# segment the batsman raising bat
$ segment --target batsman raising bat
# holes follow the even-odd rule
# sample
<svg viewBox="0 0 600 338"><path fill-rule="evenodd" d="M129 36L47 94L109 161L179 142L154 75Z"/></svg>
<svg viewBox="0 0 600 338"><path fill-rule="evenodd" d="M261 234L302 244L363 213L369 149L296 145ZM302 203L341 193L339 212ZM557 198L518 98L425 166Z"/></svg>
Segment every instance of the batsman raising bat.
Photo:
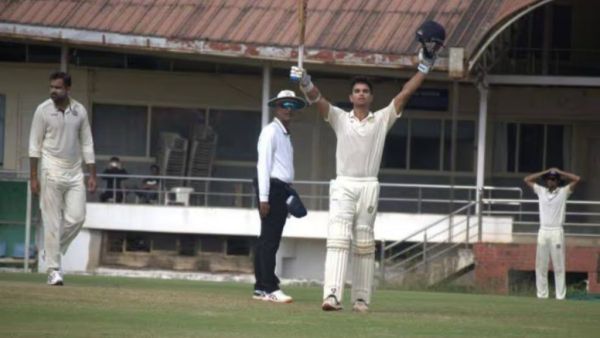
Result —
<svg viewBox="0 0 600 338"><path fill-rule="evenodd" d="M419 57L418 72L404 84L403 88L391 101L388 106L375 112L371 112L370 107L373 100L373 88L368 79L359 77L352 80L349 98L354 110L347 112L332 105L312 82L306 70L296 66L292 67L290 75L291 79L299 79L300 88L311 104L315 104L323 119L331 125L337 137L336 154L336 178L330 183L330 203L322 310L327 311L335 311L343 309L341 303L350 249L352 243L352 286L351 299L354 311L367 312L371 300L375 253L374 226L378 204L379 192L378 176L386 134L401 115L411 95L419 88L434 65L437 54L443 45L445 34L444 28L435 22L429 21L421 26L417 33L417 38L422 45Z"/></svg>

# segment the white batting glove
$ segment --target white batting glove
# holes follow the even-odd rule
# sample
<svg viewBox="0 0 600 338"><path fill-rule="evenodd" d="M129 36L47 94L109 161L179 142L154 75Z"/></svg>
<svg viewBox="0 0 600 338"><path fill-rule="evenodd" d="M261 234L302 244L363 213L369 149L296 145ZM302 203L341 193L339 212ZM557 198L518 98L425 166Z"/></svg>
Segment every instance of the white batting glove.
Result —
<svg viewBox="0 0 600 338"><path fill-rule="evenodd" d="M311 76L303 69L296 66L292 66L290 72L290 79L294 82L299 82L300 88L305 94L311 91L314 87L314 86L311 80Z"/></svg>
<svg viewBox="0 0 600 338"><path fill-rule="evenodd" d="M437 57L437 53L431 53L431 55L427 56L423 49L424 48L421 48L418 55L419 63L418 67L418 71L427 74L433 69Z"/></svg>

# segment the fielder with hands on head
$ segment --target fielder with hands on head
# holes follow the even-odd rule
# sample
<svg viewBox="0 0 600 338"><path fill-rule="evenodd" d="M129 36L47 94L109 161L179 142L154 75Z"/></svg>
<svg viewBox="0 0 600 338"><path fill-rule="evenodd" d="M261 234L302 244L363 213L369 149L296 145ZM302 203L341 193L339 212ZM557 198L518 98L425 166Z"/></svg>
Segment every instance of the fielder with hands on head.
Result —
<svg viewBox="0 0 600 338"><path fill-rule="evenodd" d="M548 259L551 258L555 277L556 299L562 300L566 297L565 276L565 243L563 226L565 219L566 201L581 178L577 175L554 168L549 169L541 172L532 174L524 178L525 183L532 188L539 200L540 226L537 239L536 260L536 286L538 298L548 298ZM564 178L570 181L567 185L562 187L558 184ZM541 177L545 183L545 187L535 183Z"/></svg>
<svg viewBox="0 0 600 338"><path fill-rule="evenodd" d="M269 106L275 108L273 121L262 129L258 143L257 182L255 182L259 200L259 213L261 220L261 226L260 235L255 246L254 266L255 270L255 283L252 299L263 300L279 303L290 303L294 300L279 288L279 280L275 273L276 255L281 239L284 226L288 216L288 201L291 189L290 185L294 178L293 149L290 137L290 125L294 112L307 106L305 100L296 96L292 90L282 90L277 96L269 101Z"/></svg>
<svg viewBox="0 0 600 338"><path fill-rule="evenodd" d="M353 111L347 112L333 105L323 97L305 70L292 66L290 77L300 79L300 87L309 102L315 104L322 118L330 124L337 136L336 157L336 179L330 182L330 204L322 311L336 311L342 309L343 292L349 254L352 241L352 286L351 299L354 311L367 312L371 299L375 254L374 225L378 205L379 189L378 176L386 135L401 114L411 95L419 88L434 64L441 43L431 51L421 50L418 72L407 81L401 90L386 107L375 112L370 110L373 99L373 89L371 83L365 78L355 78L351 84L349 99L353 106ZM435 36L443 42L444 36Z"/></svg>
<svg viewBox="0 0 600 338"><path fill-rule="evenodd" d="M82 167L82 159L88 167L89 173L87 188L92 193L96 188L96 174L93 141L87 112L84 106L70 97L71 76L64 72L55 72L50 75L50 98L39 105L34 114L30 132L29 147L31 192L40 195L40 205L44 229L44 247L43 256L48 272L48 285L63 285L63 279L61 268L61 253L65 254L69 245L77 235L85 220L86 192Z"/></svg>

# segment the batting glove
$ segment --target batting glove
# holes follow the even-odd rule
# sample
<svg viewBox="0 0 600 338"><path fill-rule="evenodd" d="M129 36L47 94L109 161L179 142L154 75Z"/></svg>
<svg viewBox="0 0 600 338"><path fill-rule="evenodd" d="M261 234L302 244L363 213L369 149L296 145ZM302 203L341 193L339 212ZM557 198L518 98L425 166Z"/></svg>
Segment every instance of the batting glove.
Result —
<svg viewBox="0 0 600 338"><path fill-rule="evenodd" d="M418 67L418 71L424 73L424 74L428 74L433 67L435 63L437 57L437 53L430 53L426 52L423 48L421 48L418 55L419 63Z"/></svg>
<svg viewBox="0 0 600 338"><path fill-rule="evenodd" d="M295 82L299 82L300 88L305 94L311 91L314 87L314 86L311 80L311 76L303 69L296 66L292 66L290 72L290 79Z"/></svg>

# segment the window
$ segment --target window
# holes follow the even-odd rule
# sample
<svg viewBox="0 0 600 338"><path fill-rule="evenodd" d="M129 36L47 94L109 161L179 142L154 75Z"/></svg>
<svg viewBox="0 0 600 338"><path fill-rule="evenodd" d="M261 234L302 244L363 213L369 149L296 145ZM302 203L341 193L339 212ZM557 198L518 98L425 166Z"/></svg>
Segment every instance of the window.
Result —
<svg viewBox="0 0 600 338"><path fill-rule="evenodd" d="M151 112L151 155L156 156L159 148L160 132L169 132L176 133L189 141L193 136L195 126L205 123L205 111L200 109L179 108L157 107L152 107Z"/></svg>
<svg viewBox="0 0 600 338"><path fill-rule="evenodd" d="M442 119L405 119L397 121L388 134L386 140L382 162L384 168L422 170L451 171L452 120ZM474 167L475 133L475 122L466 120L459 120L457 123L455 171L472 172Z"/></svg>
<svg viewBox="0 0 600 338"><path fill-rule="evenodd" d="M474 168L475 134L475 125L474 121L457 121L456 136L455 163L455 171L472 172ZM451 171L452 124L452 120L444 120L444 153L443 157L444 161L444 170Z"/></svg>
<svg viewBox="0 0 600 338"><path fill-rule="evenodd" d="M224 252L224 246L225 242L224 242L223 238L215 236L201 236L200 239L200 250L201 252L210 253L220 253Z"/></svg>
<svg viewBox="0 0 600 338"><path fill-rule="evenodd" d="M179 254L183 256L195 256L197 251L196 244L196 236L192 235L181 235L179 238Z"/></svg>
<svg viewBox="0 0 600 338"><path fill-rule="evenodd" d="M27 53L27 45L23 44L8 42L0 42L0 61L9 62L25 62Z"/></svg>
<svg viewBox="0 0 600 338"><path fill-rule="evenodd" d="M261 113L257 111L210 110L211 125L215 130L218 136L217 149L217 158L221 160L250 161L257 161L257 153L256 146L261 128Z"/></svg>
<svg viewBox="0 0 600 338"><path fill-rule="evenodd" d="M143 233L135 233L129 232L126 235L125 243L126 241L126 251L133 252L151 252L151 239L149 234Z"/></svg>
<svg viewBox="0 0 600 338"><path fill-rule="evenodd" d="M250 256L250 239L243 237L228 237L227 240L227 246L226 255Z"/></svg>
<svg viewBox="0 0 600 338"><path fill-rule="evenodd" d="M557 167L562 168L569 167L570 161L569 157L570 153L571 137L571 126L543 124L519 123L506 123L500 122L495 125L494 158L494 170L502 172L515 172L524 173L540 171L549 167Z"/></svg>
<svg viewBox="0 0 600 338"><path fill-rule="evenodd" d="M0 95L0 166L4 165L3 164L4 156L4 143L5 138L4 134L5 114L5 97L4 95Z"/></svg>
<svg viewBox="0 0 600 338"><path fill-rule="evenodd" d="M217 149L217 158L222 160L245 161L257 161L256 145L261 127L261 113L254 111L214 110L191 108L155 107L109 104L97 103L93 105L92 124L96 152L100 155L111 156L131 156L143 157L156 156L159 148L160 132L167 132L176 133L190 141L198 127L204 125L209 114L212 127L218 136ZM150 130L148 134L148 121Z"/></svg>
<svg viewBox="0 0 600 338"><path fill-rule="evenodd" d="M94 104L92 118L92 133L94 137L95 149L96 153L103 155L130 156L146 156L147 132L147 107L141 106L130 106L106 104Z"/></svg>
<svg viewBox="0 0 600 338"><path fill-rule="evenodd" d="M173 234L165 234L162 233L158 234L152 234L152 251L177 251L177 235Z"/></svg>
<svg viewBox="0 0 600 338"><path fill-rule="evenodd" d="M407 159L408 125L408 119L399 119L388 133L386 137L383 159L382 158L383 167L390 168L407 169Z"/></svg>
<svg viewBox="0 0 600 338"><path fill-rule="evenodd" d="M60 64L61 60L61 47L42 45L28 45L28 61L34 63L56 63Z"/></svg>
<svg viewBox="0 0 600 338"><path fill-rule="evenodd" d="M71 54L70 61L78 66L100 67L113 68L126 68L126 63L127 59L125 54L94 50L72 49L70 53Z"/></svg>
<svg viewBox="0 0 600 338"><path fill-rule="evenodd" d="M410 154L410 169L423 170L440 170L440 154L441 120L415 119L411 121L410 131L411 129Z"/></svg>

